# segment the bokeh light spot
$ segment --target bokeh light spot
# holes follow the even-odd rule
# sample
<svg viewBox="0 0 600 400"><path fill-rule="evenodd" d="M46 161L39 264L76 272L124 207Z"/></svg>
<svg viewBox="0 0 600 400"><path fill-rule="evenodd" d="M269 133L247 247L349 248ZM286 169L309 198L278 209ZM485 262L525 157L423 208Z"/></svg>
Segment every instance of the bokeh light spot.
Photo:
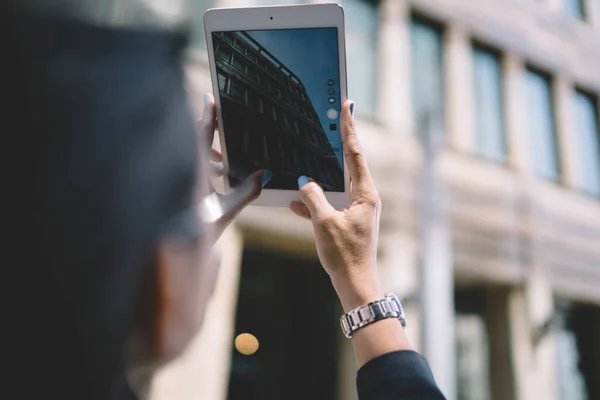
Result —
<svg viewBox="0 0 600 400"><path fill-rule="evenodd" d="M259 346L259 342L257 338L253 335L249 333L243 333L238 335L235 339L234 344L237 351L244 355L252 355L258 350Z"/></svg>

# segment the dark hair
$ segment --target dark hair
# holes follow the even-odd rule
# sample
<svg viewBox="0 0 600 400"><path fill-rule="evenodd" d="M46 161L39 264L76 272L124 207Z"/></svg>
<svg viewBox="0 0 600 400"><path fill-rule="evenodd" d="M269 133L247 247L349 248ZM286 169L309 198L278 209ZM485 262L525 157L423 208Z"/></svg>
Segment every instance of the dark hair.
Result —
<svg viewBox="0 0 600 400"><path fill-rule="evenodd" d="M123 374L123 353L132 325L141 282L147 270L161 224L171 216L191 205L195 181L196 147L195 133L184 88L180 55L185 39L175 33L143 32L93 27L70 21L51 20L20 14L4 14L1 19L3 58L2 75L8 82L0 94L9 106L4 111L2 132L17 143L13 150L20 158L13 166L14 185L10 189L15 197L13 241L9 254L19 309L9 319L13 346L19 350L14 365L15 376L26 377L31 384L20 387L19 398L31 398L29 391L40 391L44 398L109 398L111 387Z"/></svg>

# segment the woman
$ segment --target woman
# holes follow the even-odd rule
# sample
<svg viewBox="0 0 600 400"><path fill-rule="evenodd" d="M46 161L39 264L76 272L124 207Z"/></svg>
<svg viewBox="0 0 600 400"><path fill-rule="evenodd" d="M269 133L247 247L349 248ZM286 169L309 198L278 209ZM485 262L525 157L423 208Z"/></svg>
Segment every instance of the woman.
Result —
<svg viewBox="0 0 600 400"><path fill-rule="evenodd" d="M181 59L184 37L174 31L107 27L75 13L50 11L36 2L10 2L2 4L3 92L3 127L22 156L11 188L18 196L12 213L12 237L6 257L11 263L7 280L19 293L6 320L10 346L17 354L4 360L12 370L7 392L14 386L15 398L116 399L143 396L154 370L179 355L202 326L204 311L215 285L216 271L210 257L211 246L236 213L258 195L271 174L260 170L237 191L220 201L227 207L222 213L197 215L196 206L212 200L205 149L216 127L214 98L206 96L199 141L187 102ZM346 312L384 297L377 275L377 244L381 204L358 140L353 118L354 104L346 101L342 113L342 131L346 161L352 181L352 202L346 210L333 210L319 186L307 177L299 177L301 201L289 205L295 214L312 221L318 254ZM359 368L357 383L360 399L442 399L425 360L412 350L398 318L383 318L351 333Z"/></svg>

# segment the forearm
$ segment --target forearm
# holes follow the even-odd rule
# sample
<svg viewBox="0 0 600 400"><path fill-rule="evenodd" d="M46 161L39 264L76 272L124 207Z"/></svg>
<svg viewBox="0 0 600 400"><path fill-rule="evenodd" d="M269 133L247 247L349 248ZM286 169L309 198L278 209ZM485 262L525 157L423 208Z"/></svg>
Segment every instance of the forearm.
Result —
<svg viewBox="0 0 600 400"><path fill-rule="evenodd" d="M368 325L354 332L352 338L355 355L359 367L379 356L395 351L412 349L405 332L399 320L395 318L388 318ZM384 297L384 293L376 276L353 275L349 276L332 277L332 282L345 312L373 301Z"/></svg>

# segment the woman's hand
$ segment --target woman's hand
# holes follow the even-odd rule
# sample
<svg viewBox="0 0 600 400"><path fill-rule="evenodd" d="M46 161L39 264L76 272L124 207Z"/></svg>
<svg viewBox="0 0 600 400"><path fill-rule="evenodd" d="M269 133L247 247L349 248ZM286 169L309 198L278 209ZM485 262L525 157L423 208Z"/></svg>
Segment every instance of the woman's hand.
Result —
<svg viewBox="0 0 600 400"><path fill-rule="evenodd" d="M384 296L377 274L377 244L381 203L377 192L373 184L369 170L357 136L353 116L354 103L347 100L342 109L341 128L345 158L352 182L351 193L351 204L345 209L337 211L329 204L321 188L306 177L300 177L299 184L302 202L295 202L290 205L292 211L298 215L311 220L314 228L317 251L321 262L328 274L346 312ZM411 346L398 319L388 318L358 329L352 336L355 354L359 367L374 358L387 353L400 350L410 350Z"/></svg>
<svg viewBox="0 0 600 400"><path fill-rule="evenodd" d="M267 184L273 175L267 170L256 171L227 195L218 194L212 185L211 178L223 177L224 171L222 153L212 147L216 125L216 108L214 100L210 93L204 96L205 105L202 118L198 122L200 133L200 140L207 144L210 149L209 159L210 165L209 194L202 199L203 217L206 223L215 224L215 241L219 238L226 228L242 210L259 196L263 186Z"/></svg>
<svg viewBox="0 0 600 400"><path fill-rule="evenodd" d="M300 177L299 184L302 202L294 202L289 206L295 214L311 220L314 228L317 252L323 266L329 275L346 311L384 296L377 275L377 246L381 203L373 182L357 136L353 115L354 102L346 101L342 108L341 119L341 127L344 154L352 182L351 193L351 204L345 209L337 211L329 204L320 186L306 177Z"/></svg>

